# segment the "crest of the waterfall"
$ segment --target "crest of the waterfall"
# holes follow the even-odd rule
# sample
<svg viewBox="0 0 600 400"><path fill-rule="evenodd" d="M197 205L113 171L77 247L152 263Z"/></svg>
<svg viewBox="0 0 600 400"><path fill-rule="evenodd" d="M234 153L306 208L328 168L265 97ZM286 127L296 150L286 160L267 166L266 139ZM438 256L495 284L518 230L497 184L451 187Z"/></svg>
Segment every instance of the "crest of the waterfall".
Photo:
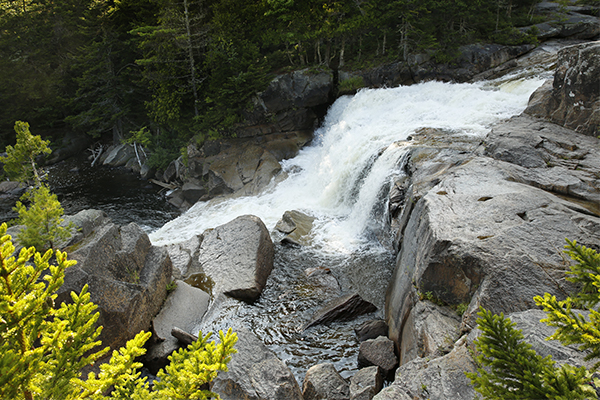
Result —
<svg viewBox="0 0 600 400"><path fill-rule="evenodd" d="M300 210L317 218L312 233L315 245L326 251L342 252L355 250L369 240L369 231L381 216L381 204L386 196L385 190L393 176L399 173L398 164L408 145L405 139L419 128L428 127L468 135L484 135L491 124L519 113L526 107L530 94L544 82L540 77L497 83L455 84L435 82L385 89L371 89L359 91L355 96L339 98L331 108L321 128L317 130L312 144L301 151L297 157L282 162L282 168L289 176L277 185L271 185L259 196L230 199L217 199L196 204L187 212L150 235L153 244L166 244L182 241L209 228L218 226L244 214L257 214L271 230L286 210Z"/></svg>

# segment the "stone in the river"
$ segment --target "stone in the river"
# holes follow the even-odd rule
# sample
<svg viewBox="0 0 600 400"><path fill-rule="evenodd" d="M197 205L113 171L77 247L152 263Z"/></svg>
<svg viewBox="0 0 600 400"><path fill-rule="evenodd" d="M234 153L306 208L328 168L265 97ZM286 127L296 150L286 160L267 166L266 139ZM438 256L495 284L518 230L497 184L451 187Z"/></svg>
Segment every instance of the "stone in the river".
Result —
<svg viewBox="0 0 600 400"><path fill-rule="evenodd" d="M376 311L377 308L371 303L365 300L357 293L353 293L339 297L329 302L315 313L311 319L304 325L303 330L321 324L326 324L333 321L346 321L351 320L357 316Z"/></svg>
<svg viewBox="0 0 600 400"><path fill-rule="evenodd" d="M323 363L311 367L306 373L303 384L302 394L304 400L319 400L323 399L334 400L350 400L350 389L348 384L335 369L334 365L330 363Z"/></svg>
<svg viewBox="0 0 600 400"><path fill-rule="evenodd" d="M214 282L213 293L214 298L219 292L231 297L251 303L259 297L264 287L273 267L274 248L269 233L264 224L258 217L250 215L244 215L216 228L206 231L200 250L199 261L201 269Z"/></svg>

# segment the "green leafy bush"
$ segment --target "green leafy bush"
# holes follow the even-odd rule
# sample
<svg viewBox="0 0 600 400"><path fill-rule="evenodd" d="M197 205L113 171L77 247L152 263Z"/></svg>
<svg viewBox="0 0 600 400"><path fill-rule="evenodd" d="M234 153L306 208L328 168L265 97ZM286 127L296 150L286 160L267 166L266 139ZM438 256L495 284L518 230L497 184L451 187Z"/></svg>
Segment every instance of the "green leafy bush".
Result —
<svg viewBox="0 0 600 400"><path fill-rule="evenodd" d="M581 399L598 398L594 387L599 387L600 383L597 378L592 378L592 374L598 369L600 363L596 363L592 369L588 370L584 367L575 368L569 365L556 366L550 355L542 359L524 340L521 331L516 329L514 324L502 314L494 315L489 311L480 309L478 323L482 333L475 343L478 354L476 358L482 367L475 373L466 373L476 390L487 399ZM537 305L542 307L547 314L547 318L541 321L558 329L548 339L558 340L565 345L577 344L586 354L585 360L600 358L600 314L595 309L600 301L600 255L592 249L579 245L574 241L568 241L566 253L577 263L572 266L567 279L581 287L580 291L562 301L547 293L534 298ZM588 311L587 317L573 309L583 309Z"/></svg>
<svg viewBox="0 0 600 400"><path fill-rule="evenodd" d="M219 371L226 371L238 336L230 330L225 334L219 331L220 343L208 342L210 334L203 336L187 348L179 350L169 357L171 364L157 374L159 379L151 389L145 377L140 376L141 363L135 360L146 352L143 346L151 334L142 331L123 348L113 352L110 362L100 365L98 374L91 372L85 377L81 371L100 359L108 352L108 348L99 349L101 342L97 339L103 328L95 325L99 316L96 305L92 303L86 284L79 294L71 293L72 303L55 305L56 292L64 282L65 269L75 264L64 252L56 251L56 265L49 264L54 252L50 249L42 255L32 247L22 249L17 258L13 253L15 249L10 236L6 234L6 224L1 224L0 232L0 399L199 399L219 398L217 394L204 389L203 385L213 380Z"/></svg>

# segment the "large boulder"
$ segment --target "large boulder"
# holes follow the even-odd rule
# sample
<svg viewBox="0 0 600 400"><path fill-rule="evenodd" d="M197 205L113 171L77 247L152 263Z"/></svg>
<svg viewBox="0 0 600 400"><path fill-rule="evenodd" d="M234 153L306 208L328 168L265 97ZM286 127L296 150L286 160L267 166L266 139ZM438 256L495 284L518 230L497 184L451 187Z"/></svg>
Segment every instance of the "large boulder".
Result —
<svg viewBox="0 0 600 400"><path fill-rule="evenodd" d="M525 112L531 115L549 119L554 122L574 130L578 132L597 137L600 124L600 42L591 42L567 47L559 51L557 65L552 86L545 85L532 95L533 100ZM600 29L600 25L596 17L595 25Z"/></svg>
<svg viewBox="0 0 600 400"><path fill-rule="evenodd" d="M188 277L195 274L205 274L215 283L211 293L215 298L221 292L231 297L251 303L259 297L264 287L273 267L274 248L269 233L264 224L258 217L249 215L239 217L228 223L205 232L199 252L199 265L200 271L188 271Z"/></svg>
<svg viewBox="0 0 600 400"><path fill-rule="evenodd" d="M303 400L300 388L290 369L280 360L252 333L244 329L237 330L238 340L235 346L237 353L233 355L231 360L228 364L228 372L222 372L213 380L211 390L219 394L222 400L237 400L241 399L252 400Z"/></svg>
<svg viewBox="0 0 600 400"><path fill-rule="evenodd" d="M350 381L350 400L371 400L376 394L380 392L383 386L383 377L379 367L375 366L371 366L361 369L353 375Z"/></svg>
<svg viewBox="0 0 600 400"><path fill-rule="evenodd" d="M244 195L252 195L256 194L270 183L272 178L276 176L281 170L281 166L272 154L260 147L255 145L233 147L216 155L205 161L205 167L207 171L208 181L208 192L211 197L219 195L237 192Z"/></svg>
<svg viewBox="0 0 600 400"><path fill-rule="evenodd" d="M260 101L268 112L275 113L284 110L296 108L310 108L328 103L330 93L333 89L333 74L329 71L314 73L307 69L286 74L277 76L259 96Z"/></svg>
<svg viewBox="0 0 600 400"><path fill-rule="evenodd" d="M103 165L107 165L116 167L121 166L125 166L129 160L136 157L135 152L132 146L127 144L120 144L109 147L100 159Z"/></svg>
<svg viewBox="0 0 600 400"><path fill-rule="evenodd" d="M334 365L330 363L323 363L310 367L307 372L304 379L302 392L304 400L320 400L324 399L331 400L350 400L350 390L349 385L339 373L335 369Z"/></svg>
<svg viewBox="0 0 600 400"><path fill-rule="evenodd" d="M97 303L100 316L98 323L104 327L100 338L104 344L114 349L121 347L139 331L149 329L153 317L159 312L166 294L166 288L171 279L172 264L165 249L152 246L146 233L134 223L120 227L110 222L98 228L80 242L66 249L71 259L77 260L78 264L66 270L64 285L58 290L57 304L71 301L70 291L79 293L84 285L88 284L92 302Z"/></svg>

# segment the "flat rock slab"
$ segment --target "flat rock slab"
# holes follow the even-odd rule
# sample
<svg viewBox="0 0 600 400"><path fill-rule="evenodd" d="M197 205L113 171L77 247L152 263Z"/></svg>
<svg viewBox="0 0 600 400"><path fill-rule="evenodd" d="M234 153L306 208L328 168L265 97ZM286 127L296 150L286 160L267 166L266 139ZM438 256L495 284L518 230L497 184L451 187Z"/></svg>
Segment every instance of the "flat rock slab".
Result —
<svg viewBox="0 0 600 400"><path fill-rule="evenodd" d="M339 297L331 301L324 306L311 318L309 322L304 325L303 330L321 324L326 324L336 320L341 321L346 321L351 320L357 316L376 311L377 309L373 304L364 300L358 293L354 293Z"/></svg>
<svg viewBox="0 0 600 400"><path fill-rule="evenodd" d="M206 232L200 249L199 262L203 271L214 283L212 296L216 298L219 293L223 293L231 297L251 303L259 297L273 268L274 247L268 231L263 222L256 216L246 215L239 217L228 223Z"/></svg>

